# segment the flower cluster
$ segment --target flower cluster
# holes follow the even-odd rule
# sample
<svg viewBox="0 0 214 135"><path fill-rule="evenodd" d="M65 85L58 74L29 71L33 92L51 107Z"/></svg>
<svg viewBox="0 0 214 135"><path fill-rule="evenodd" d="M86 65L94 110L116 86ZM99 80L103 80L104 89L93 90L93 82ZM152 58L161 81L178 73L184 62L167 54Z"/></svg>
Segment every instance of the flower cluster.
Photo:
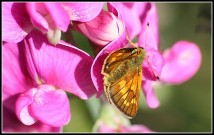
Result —
<svg viewBox="0 0 214 135"><path fill-rule="evenodd" d="M146 58L142 65L143 73L142 86L146 99L147 103L150 108L157 108L160 104L155 94L153 86L154 82L159 81L169 84L180 84L190 79L199 69L201 62L201 53L199 48L195 43L188 41L177 41L172 47L161 53L159 49L160 43L158 25L158 17L155 3L144 3L146 2L135 3L107 2L107 11L103 7L104 3L100 2L50 2L28 2L24 3L6 2L2 2L3 29L2 44L3 52L3 94L2 98L3 102L3 132L58 132L62 131L62 127L70 121L71 117L69 101L66 92L70 93L84 100L89 98L96 93L98 98L103 92L103 77L101 70L105 59L109 53L127 46L127 34L131 40L138 39L136 46L143 47L146 51ZM67 43L61 39L61 35L69 30L76 31L82 34L90 40L94 47L94 51L97 53L95 59L91 56L71 43ZM149 132L151 131L142 125L129 126L121 126L121 132L142 131ZM104 131L109 128L103 124L98 131ZM149 31L147 29L149 23Z"/></svg>

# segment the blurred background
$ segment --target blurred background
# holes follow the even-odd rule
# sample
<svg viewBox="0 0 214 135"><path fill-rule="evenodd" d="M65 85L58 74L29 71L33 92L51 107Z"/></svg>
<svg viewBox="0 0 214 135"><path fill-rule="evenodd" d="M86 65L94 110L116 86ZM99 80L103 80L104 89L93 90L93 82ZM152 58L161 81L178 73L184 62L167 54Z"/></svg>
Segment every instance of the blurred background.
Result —
<svg viewBox="0 0 214 135"><path fill-rule="evenodd" d="M173 45L177 40L186 40L194 42L200 47L202 54L202 63L200 68L196 75L188 81L180 85L159 85L155 88L156 94L161 103L158 109L151 109L147 107L143 94L141 92L140 101L140 107L136 117L130 121L133 124L142 124L154 131L159 132L211 132L212 114L212 106L211 71L211 56L212 52L211 43L211 3L156 3L158 11L160 39L160 49L162 53L167 48ZM99 110L101 106L100 99L98 99L94 96L88 100L85 101L81 100L74 96L68 94L70 98L72 119L69 124L64 127L63 132L91 132L96 120L99 115ZM88 40L76 32L75 37L84 46L78 46L90 54L92 54L92 50L88 44Z"/></svg>

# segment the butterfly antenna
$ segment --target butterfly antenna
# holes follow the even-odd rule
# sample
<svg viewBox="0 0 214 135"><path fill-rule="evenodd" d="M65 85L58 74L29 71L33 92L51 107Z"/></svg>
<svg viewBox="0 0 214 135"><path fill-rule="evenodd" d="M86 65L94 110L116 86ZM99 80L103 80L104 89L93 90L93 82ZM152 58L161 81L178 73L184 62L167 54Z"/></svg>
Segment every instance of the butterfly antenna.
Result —
<svg viewBox="0 0 214 135"><path fill-rule="evenodd" d="M149 22L148 22L146 28L146 32L145 43L145 47L146 49L146 44L147 38L149 27Z"/></svg>
<svg viewBox="0 0 214 135"><path fill-rule="evenodd" d="M128 32L126 28L126 39L127 39L129 44L133 45L136 49L137 47L137 45L131 41L128 35Z"/></svg>

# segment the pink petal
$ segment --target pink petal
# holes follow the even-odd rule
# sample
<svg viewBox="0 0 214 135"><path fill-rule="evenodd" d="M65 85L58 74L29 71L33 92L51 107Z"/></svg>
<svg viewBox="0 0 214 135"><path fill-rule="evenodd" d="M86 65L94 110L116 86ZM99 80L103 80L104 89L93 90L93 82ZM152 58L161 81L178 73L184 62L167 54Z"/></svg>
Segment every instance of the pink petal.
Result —
<svg viewBox="0 0 214 135"><path fill-rule="evenodd" d="M31 31L33 27L32 27L28 14L26 13L25 4L23 3L4 2L3 2L2 9L2 30L3 36L2 34L3 41L17 43L24 39L27 34Z"/></svg>
<svg viewBox="0 0 214 135"><path fill-rule="evenodd" d="M136 3L131 3L127 4L129 3L115 2L109 2L108 4L107 2L108 9L111 11L114 6L118 12L118 13L121 17L121 18L125 24L127 29L128 34L130 39L133 39L136 35L140 33L141 28L141 24L140 19L138 15L136 10L135 9L135 5L139 4L138 3L134 4ZM139 11L143 11L142 9Z"/></svg>
<svg viewBox="0 0 214 135"><path fill-rule="evenodd" d="M51 84L59 88L67 91L78 96L83 99L86 99L91 96L95 93L95 89L93 85L92 81L90 77L90 68L92 64L93 60L88 54L73 46L65 43L61 42L55 46L54 46L48 42L45 36L38 32L34 31L28 35L22 48L26 51L27 64L30 74L37 84L45 83L47 84Z"/></svg>
<svg viewBox="0 0 214 135"><path fill-rule="evenodd" d="M201 64L202 58L200 49L195 43L186 41L177 41L172 47L172 48L165 51L164 52L164 56L163 54L166 63L165 64L160 78L162 82L173 84L179 84L184 82L188 80L196 74L196 73L199 69Z"/></svg>
<svg viewBox="0 0 214 135"><path fill-rule="evenodd" d="M43 14L48 14L43 5L44 4L39 4L39 5L34 2L30 2L26 3L26 9L30 17L32 23L34 27L38 29L44 33L46 33L47 32L49 28L47 20L44 18ZM37 9L38 7L41 9L37 11ZM39 12L43 11L42 12L42 13Z"/></svg>
<svg viewBox="0 0 214 135"><path fill-rule="evenodd" d="M164 65L164 61L162 55L157 51L153 49L151 49L146 51L146 58L143 63L142 68L143 66L143 77L147 78L145 79L153 80L157 80L161 74L163 65Z"/></svg>
<svg viewBox="0 0 214 135"><path fill-rule="evenodd" d="M33 24L34 26L35 27L44 33L48 33L46 32L50 29L56 30L54 29L59 29L65 32L67 29L70 22L69 16L68 16L67 12L63 9L59 3L37 3L29 2L31 3L26 3L26 8Z"/></svg>
<svg viewBox="0 0 214 135"><path fill-rule="evenodd" d="M150 108L154 108L153 109L158 107L160 103L159 102L154 92L153 86L152 85L152 81L143 81L142 84L144 94L146 98L147 104Z"/></svg>
<svg viewBox="0 0 214 135"><path fill-rule="evenodd" d="M75 21L86 22L91 20L95 18L100 12L103 6L103 3L101 2L68 2L66 2L61 3L61 5L64 9L69 14L70 18L70 20Z"/></svg>
<svg viewBox="0 0 214 135"><path fill-rule="evenodd" d="M44 3L45 6L47 10L51 17L52 22L53 20L53 25L58 29L63 30L61 31L66 32L68 27L70 23L70 19L67 13L59 3Z"/></svg>
<svg viewBox="0 0 214 135"><path fill-rule="evenodd" d="M51 126L58 127L65 125L69 122L71 117L70 112L70 108L69 101L65 92L65 91L59 89L55 90L48 90L46 87L42 86L41 86L34 96L34 100L30 107L34 116L43 123L47 124Z"/></svg>
<svg viewBox="0 0 214 135"><path fill-rule="evenodd" d="M27 92L25 94L21 94L17 100L16 103L15 108L16 106L16 114L19 119L22 123L26 125L30 125L34 124L37 120L37 117L36 119L29 108L29 106L33 101L33 97L37 90L38 89L33 88L31 89Z"/></svg>
<svg viewBox="0 0 214 135"><path fill-rule="evenodd" d="M151 130L147 127L143 125L133 125L126 127L122 127L121 132L137 132L140 133L138 132L145 133L151 133L155 132Z"/></svg>
<svg viewBox="0 0 214 135"><path fill-rule="evenodd" d="M77 30L83 34L93 42L98 45L106 45L110 42L117 38L122 32L124 28L124 26L120 19L115 16L110 12L109 12L102 10L98 16L92 20L87 22L74 22L73 25Z"/></svg>
<svg viewBox="0 0 214 135"><path fill-rule="evenodd" d="M144 8L145 8L143 15L142 13L140 17L142 29L141 28L141 33L145 32L146 30L147 25L149 22L149 30L147 31L152 31L153 35L154 33L154 38L157 44L157 48L159 48L159 34L158 19L157 9L155 3L147 3ZM139 7L138 8L139 10Z"/></svg>
<svg viewBox="0 0 214 135"><path fill-rule="evenodd" d="M103 75L101 74L102 66L104 63L104 61L108 54L114 51L124 47L125 45L126 47L127 42L126 38L126 34L125 30L124 30L121 36L120 36L109 44L99 52L99 53L96 57L92 65L91 72L91 77L96 89L97 89L98 93L97 97L99 97L103 92L103 87L104 89L103 82Z"/></svg>
<svg viewBox="0 0 214 135"><path fill-rule="evenodd" d="M147 31L146 29L142 32L141 33L139 36L138 44L142 47L146 49L146 50L151 49L158 50L158 44L156 38L155 40L154 30L153 32L154 28L149 24ZM147 26L147 24L144 25Z"/></svg>
<svg viewBox="0 0 214 135"><path fill-rule="evenodd" d="M26 68L26 67L23 54L22 52L19 52L19 45L12 43L3 43L3 47L2 45L3 51L3 67L2 65L3 77L2 75L3 83L2 98L4 106L8 107L9 108L12 110L14 110L14 106L17 95L27 90L33 86L33 85L31 82L31 80Z"/></svg>
<svg viewBox="0 0 214 135"><path fill-rule="evenodd" d="M3 107L3 130L1 131L6 132L60 132L63 130L59 127L52 127L45 124L39 123L41 122L36 122L35 124L31 125L32 126L22 124L17 118L14 112L15 111L8 110L7 108Z"/></svg>

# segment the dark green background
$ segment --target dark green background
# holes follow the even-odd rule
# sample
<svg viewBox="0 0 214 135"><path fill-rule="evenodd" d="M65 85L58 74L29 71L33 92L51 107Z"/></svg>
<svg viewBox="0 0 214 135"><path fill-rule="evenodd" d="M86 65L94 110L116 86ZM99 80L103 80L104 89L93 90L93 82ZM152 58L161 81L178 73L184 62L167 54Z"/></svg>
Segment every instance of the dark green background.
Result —
<svg viewBox="0 0 214 135"><path fill-rule="evenodd" d="M211 44L211 3L157 3L158 14L159 18L160 42L160 50L163 51L179 40L186 40L194 42L200 47L202 54L202 63L200 68L196 75L188 81L180 85L167 86L165 85L157 86L155 90L158 98L161 102L159 109L149 109L145 103L145 100L141 92L140 108L136 117L130 121L134 124L143 124L147 126L151 129L157 132L211 132L211 122L212 114L211 101L212 97L211 86L211 55L212 51ZM72 118L69 124L64 127L64 132L91 132L93 126L97 116L99 115L100 100L93 97L89 100L83 101L69 94L68 94L70 98ZM78 38L77 43L81 44L80 48L92 54L92 52L85 38L77 34L76 38Z"/></svg>

